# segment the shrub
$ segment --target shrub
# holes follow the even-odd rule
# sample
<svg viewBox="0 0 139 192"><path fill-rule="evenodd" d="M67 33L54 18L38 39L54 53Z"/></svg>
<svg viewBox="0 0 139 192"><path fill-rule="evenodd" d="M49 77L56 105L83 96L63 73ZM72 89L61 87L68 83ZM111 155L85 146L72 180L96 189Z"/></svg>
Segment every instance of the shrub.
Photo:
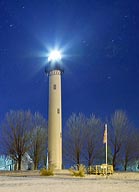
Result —
<svg viewBox="0 0 139 192"><path fill-rule="evenodd" d="M86 169L84 165L81 164L70 168L69 170L72 175L75 176L84 177L85 175Z"/></svg>
<svg viewBox="0 0 139 192"><path fill-rule="evenodd" d="M54 174L54 165L53 167L52 165L47 168L49 169L44 168L40 170L40 175L43 176L53 176Z"/></svg>

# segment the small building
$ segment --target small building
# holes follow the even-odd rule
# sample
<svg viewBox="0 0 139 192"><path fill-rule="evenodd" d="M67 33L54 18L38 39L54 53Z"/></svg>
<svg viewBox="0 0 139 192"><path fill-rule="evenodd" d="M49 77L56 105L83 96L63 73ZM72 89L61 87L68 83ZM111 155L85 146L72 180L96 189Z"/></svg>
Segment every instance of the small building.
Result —
<svg viewBox="0 0 139 192"><path fill-rule="evenodd" d="M10 156L2 155L0 157L0 170L6 171L10 171L17 170L17 166L18 167L16 162L10 157ZM22 158L21 166L21 170L32 170L33 168L33 161L29 155L28 153L25 153L23 157Z"/></svg>
<svg viewBox="0 0 139 192"><path fill-rule="evenodd" d="M8 171L14 170L14 164L15 166L13 159L11 157L3 155L1 155L0 158L0 170L10 170Z"/></svg>
<svg viewBox="0 0 139 192"><path fill-rule="evenodd" d="M139 172L139 160L134 161L131 165L130 164L127 168L127 171L130 171Z"/></svg>
<svg viewBox="0 0 139 192"><path fill-rule="evenodd" d="M21 170L32 170L34 166L33 160L31 158L28 153L25 153L23 157L22 158L21 166Z"/></svg>

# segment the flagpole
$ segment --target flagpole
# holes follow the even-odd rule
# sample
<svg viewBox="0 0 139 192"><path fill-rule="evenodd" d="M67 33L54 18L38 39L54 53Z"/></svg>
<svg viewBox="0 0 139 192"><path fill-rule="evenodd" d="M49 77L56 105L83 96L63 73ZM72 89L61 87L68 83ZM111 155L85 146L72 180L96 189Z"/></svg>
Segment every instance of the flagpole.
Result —
<svg viewBox="0 0 139 192"><path fill-rule="evenodd" d="M49 165L48 160L48 151L47 149L47 153L46 162L46 169L48 170Z"/></svg>
<svg viewBox="0 0 139 192"><path fill-rule="evenodd" d="M105 124L105 132L106 136L105 134L106 140L105 144L106 146L106 177L107 175L107 168L108 160L107 162L108 158L107 156L108 152L108 142L107 129L107 124Z"/></svg>

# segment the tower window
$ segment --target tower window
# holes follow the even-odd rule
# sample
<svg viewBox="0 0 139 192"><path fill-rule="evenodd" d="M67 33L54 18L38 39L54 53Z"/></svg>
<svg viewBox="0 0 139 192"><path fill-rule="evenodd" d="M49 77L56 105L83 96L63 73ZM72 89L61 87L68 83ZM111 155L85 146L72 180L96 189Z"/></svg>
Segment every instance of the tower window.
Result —
<svg viewBox="0 0 139 192"><path fill-rule="evenodd" d="M56 84L54 84L53 87L54 90L56 90Z"/></svg>
<svg viewBox="0 0 139 192"><path fill-rule="evenodd" d="M60 109L58 107L57 109L57 113L59 114L60 113Z"/></svg>

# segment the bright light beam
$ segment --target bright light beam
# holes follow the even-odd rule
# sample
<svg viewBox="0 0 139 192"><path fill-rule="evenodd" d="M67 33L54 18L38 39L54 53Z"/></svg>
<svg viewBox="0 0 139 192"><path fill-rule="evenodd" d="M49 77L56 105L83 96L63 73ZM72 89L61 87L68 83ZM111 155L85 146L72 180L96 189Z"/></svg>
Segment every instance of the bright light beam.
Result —
<svg viewBox="0 0 139 192"><path fill-rule="evenodd" d="M60 61L62 57L62 56L59 50L53 50L49 53L48 58L48 62L53 62Z"/></svg>

